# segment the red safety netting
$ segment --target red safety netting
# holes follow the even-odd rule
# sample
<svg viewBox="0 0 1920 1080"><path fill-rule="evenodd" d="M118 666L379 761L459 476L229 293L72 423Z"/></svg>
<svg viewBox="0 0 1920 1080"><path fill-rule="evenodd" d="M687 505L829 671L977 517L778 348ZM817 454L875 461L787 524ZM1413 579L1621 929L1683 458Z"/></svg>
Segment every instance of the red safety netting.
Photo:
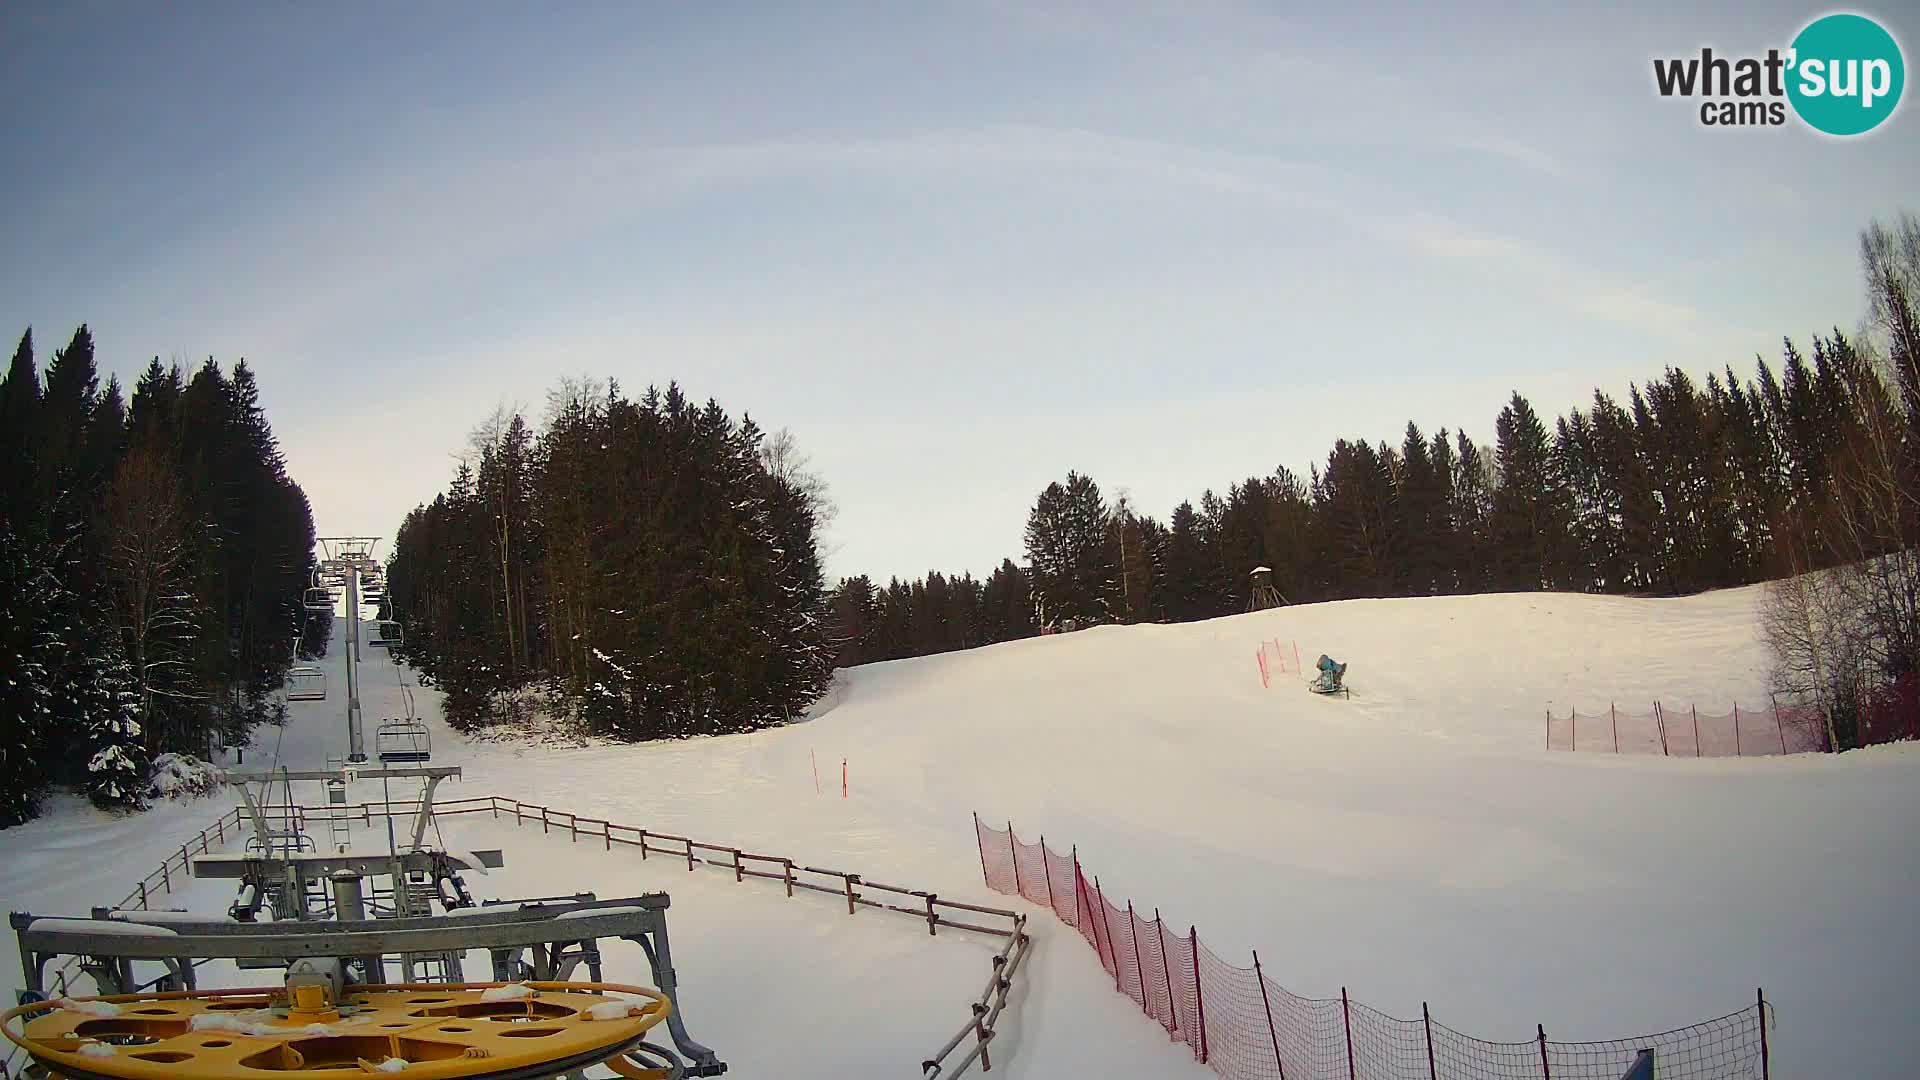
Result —
<svg viewBox="0 0 1920 1080"><path fill-rule="evenodd" d="M1858 742L1862 746L1912 739L1920 739L1920 676L1910 672L1900 675L1892 684L1873 691L1861 691L1858 704Z"/></svg>
<svg viewBox="0 0 1920 1080"><path fill-rule="evenodd" d="M1263 687L1270 687L1274 679L1288 675L1299 676L1302 670L1297 642L1275 639L1262 641L1256 651L1256 664Z"/></svg>
<svg viewBox="0 0 1920 1080"><path fill-rule="evenodd" d="M1023 843L1012 830L987 827L976 818L976 830L987 886L1047 907L1088 941L1119 991L1217 1073L1232 1080L1556 1080L1618 1080L1644 1049L1655 1053L1656 1075L1666 1080L1765 1080L1767 1065L1760 1004L1710 1021L1655 1035L1593 1042L1561 1042L1545 1038L1513 1043L1490 1042L1459 1033L1425 1015L1416 1020L1401 1020L1348 998L1312 999L1289 993L1261 970L1257 953L1247 968L1228 963L1202 944L1194 927L1179 931L1160 916L1114 900L1080 866L1075 852L1062 856L1041 843Z"/></svg>
<svg viewBox="0 0 1920 1080"><path fill-rule="evenodd" d="M1726 713L1702 712L1697 707L1675 708L1655 702L1649 711L1633 711L1616 705L1597 713L1573 710L1563 717L1547 713L1546 744L1549 750L1645 754L1689 757L1762 756L1825 751L1827 747L1825 720L1817 708L1775 705L1760 710L1735 705Z"/></svg>

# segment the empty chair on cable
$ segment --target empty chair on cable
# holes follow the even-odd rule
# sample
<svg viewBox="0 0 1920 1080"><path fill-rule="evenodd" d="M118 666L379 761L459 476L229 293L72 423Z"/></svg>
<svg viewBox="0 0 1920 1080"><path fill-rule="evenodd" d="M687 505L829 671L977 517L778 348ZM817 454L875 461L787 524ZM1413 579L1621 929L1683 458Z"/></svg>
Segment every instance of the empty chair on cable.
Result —
<svg viewBox="0 0 1920 1080"><path fill-rule="evenodd" d="M316 587L305 590L304 603L306 610L317 612L331 612L335 606L332 594L325 588Z"/></svg>
<svg viewBox="0 0 1920 1080"><path fill-rule="evenodd" d="M399 621L388 619L381 619L374 622L367 644L372 647L388 647L403 644L403 632Z"/></svg>
<svg viewBox="0 0 1920 1080"><path fill-rule="evenodd" d="M326 700L326 681L325 674L320 668L311 666L301 666L290 668L286 681L286 698L290 701Z"/></svg>
<svg viewBox="0 0 1920 1080"><path fill-rule="evenodd" d="M423 721L416 719L387 719L382 721L376 732L376 749L379 760L390 763L425 762L430 760L430 734Z"/></svg>

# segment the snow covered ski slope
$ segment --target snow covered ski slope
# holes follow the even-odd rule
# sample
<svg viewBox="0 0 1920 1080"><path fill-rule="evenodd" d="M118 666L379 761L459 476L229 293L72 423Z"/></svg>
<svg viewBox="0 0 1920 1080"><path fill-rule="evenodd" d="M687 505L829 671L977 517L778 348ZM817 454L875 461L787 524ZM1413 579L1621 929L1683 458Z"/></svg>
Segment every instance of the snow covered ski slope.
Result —
<svg viewBox="0 0 1920 1080"><path fill-rule="evenodd" d="M1543 713L1662 701L1722 709L1763 703L1766 661L1751 588L1674 601L1520 594L1349 602L1283 609L1195 624L1099 629L851 670L813 719L775 732L629 747L473 742L435 725L435 761L466 769L442 797L495 794L861 872L956 898L1008 902L984 890L970 812L1077 851L1108 893L1194 925L1221 956L1258 947L1269 978L1303 995L1352 997L1395 1015L1418 1017L1423 1000L1451 1027L1490 1039L1609 1038L1664 1030L1746 1006L1759 985L1776 1005L1776 1077L1914 1076L1920 1033L1908 1016L1920 986L1920 940L1911 923L1920 875L1920 747L1893 746L1835 756L1689 760L1543 751ZM689 1014L740 1075L903 1075L947 1035L989 948L786 900L780 891L636 861L476 817L447 825L450 845L505 847L508 867L477 883L482 896L667 888ZM1036 907L1037 961L994 1056L1011 1076L1205 1076L1120 994L1083 942ZM118 898L176 834L190 833L225 804L171 807L122 823L70 806L41 822L0 834L6 906L72 914ZM1252 654L1275 636L1347 663L1352 699L1318 698L1287 677L1263 689ZM329 702L296 704L278 753L283 764L318 768L344 747L337 643ZM363 694L369 724L398 711L398 672L368 649ZM795 1045L818 1047L795 1073Z"/></svg>

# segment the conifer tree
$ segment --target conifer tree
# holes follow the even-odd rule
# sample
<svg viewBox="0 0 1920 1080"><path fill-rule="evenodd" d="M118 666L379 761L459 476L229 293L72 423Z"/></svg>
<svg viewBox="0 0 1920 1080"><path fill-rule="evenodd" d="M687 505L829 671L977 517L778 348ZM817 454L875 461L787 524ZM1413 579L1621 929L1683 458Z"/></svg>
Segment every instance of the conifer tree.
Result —
<svg viewBox="0 0 1920 1080"><path fill-rule="evenodd" d="M0 461L7 464L0 472L0 527L13 527L16 531L25 532L31 527L30 512L37 504L35 499L38 455L34 436L38 429L37 415L40 401L40 381L33 357L31 329L23 333L0 387Z"/></svg>
<svg viewBox="0 0 1920 1080"><path fill-rule="evenodd" d="M83 731L79 751L87 764L79 787L97 808L115 811L139 810L145 808L147 780L151 765L140 721L140 694L132 673L110 638L88 654L86 671L76 686Z"/></svg>
<svg viewBox="0 0 1920 1080"><path fill-rule="evenodd" d="M1087 477L1071 471L1064 485L1056 481L1043 490L1029 516L1026 532L1026 551L1033 570L1033 588L1047 622L1069 620L1083 626L1113 621L1118 607L1118 571L1115 547L1108 542L1109 513L1096 483Z"/></svg>
<svg viewBox="0 0 1920 1080"><path fill-rule="evenodd" d="M1498 581L1503 588L1527 591L1560 587L1564 571L1563 562L1567 547L1566 491L1546 428L1525 398L1516 391L1496 421L1498 487L1493 494L1492 529Z"/></svg>

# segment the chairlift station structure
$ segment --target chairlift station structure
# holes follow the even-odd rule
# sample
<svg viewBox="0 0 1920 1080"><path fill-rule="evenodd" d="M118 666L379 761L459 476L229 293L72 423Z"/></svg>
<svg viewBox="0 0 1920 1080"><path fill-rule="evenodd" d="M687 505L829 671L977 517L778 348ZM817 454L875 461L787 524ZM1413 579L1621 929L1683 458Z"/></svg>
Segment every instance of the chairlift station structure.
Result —
<svg viewBox="0 0 1920 1080"><path fill-rule="evenodd" d="M453 854L433 844L435 791L462 769L432 763L431 735L403 681L404 716L382 719L368 760L359 699L360 603L385 597L373 537L329 537L304 606L318 614L344 602L347 753L321 770L228 771L225 778L243 802L248 835L239 853L203 853L190 862L193 878L234 880L237 892L225 915L95 907L86 918L11 912L26 988L0 1028L32 1061L28 1075L56 1080L225 1080L266 1075L301 1078L402 1071L434 1080L581 1080L592 1065L638 1080L721 1075L728 1066L691 1036L678 1007L663 892L602 901L589 894L477 903L462 872L505 865L500 850ZM368 779L382 782L385 852L353 845L353 825L367 809L348 810L347 785ZM602 941L637 942L649 961L653 988L604 982ZM199 988L196 969L215 960L279 973L279 983L237 990ZM101 996L77 1001L49 984L49 968L64 959L75 959ZM313 665L289 671L288 701L327 701L326 673ZM469 984L465 959L472 949L488 953L490 980ZM401 641L398 622L378 619L367 645L390 646ZM319 784L325 795L318 813L294 798L294 784ZM393 802L393 782L420 785L411 805ZM664 1027L672 1049L646 1039Z"/></svg>

